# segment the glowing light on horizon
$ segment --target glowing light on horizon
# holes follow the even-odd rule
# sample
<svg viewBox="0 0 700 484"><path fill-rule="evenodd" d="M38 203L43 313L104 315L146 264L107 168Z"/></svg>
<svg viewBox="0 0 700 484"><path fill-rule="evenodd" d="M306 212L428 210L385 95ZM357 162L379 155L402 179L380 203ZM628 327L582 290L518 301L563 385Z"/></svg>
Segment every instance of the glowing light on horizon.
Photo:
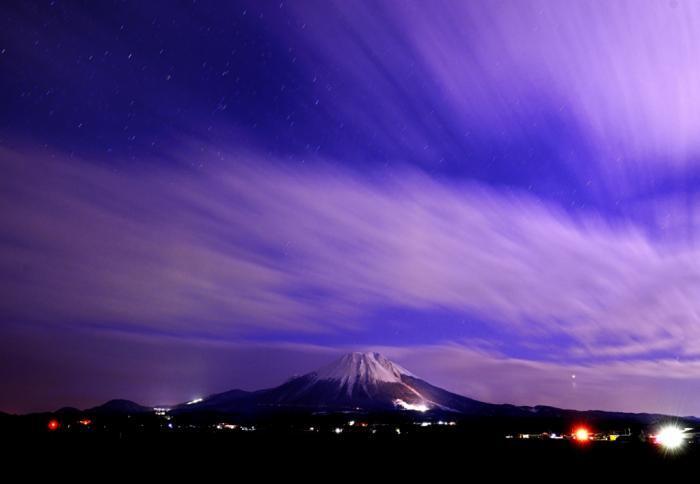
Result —
<svg viewBox="0 0 700 484"><path fill-rule="evenodd" d="M192 400L187 402L186 404L189 405L191 405L199 403L203 401L203 398L196 398Z"/></svg>
<svg viewBox="0 0 700 484"><path fill-rule="evenodd" d="M577 441L584 442L588 442L590 439L590 433L588 429L584 427L580 427L575 430L574 436Z"/></svg>
<svg viewBox="0 0 700 484"><path fill-rule="evenodd" d="M680 447L684 442L684 431L678 427L671 425L661 428L660 432L656 435L655 442L667 449L674 450Z"/></svg>
<svg viewBox="0 0 700 484"><path fill-rule="evenodd" d="M50 431L54 431L58 429L60 425L58 421L55 419L53 419L49 421L47 426Z"/></svg>

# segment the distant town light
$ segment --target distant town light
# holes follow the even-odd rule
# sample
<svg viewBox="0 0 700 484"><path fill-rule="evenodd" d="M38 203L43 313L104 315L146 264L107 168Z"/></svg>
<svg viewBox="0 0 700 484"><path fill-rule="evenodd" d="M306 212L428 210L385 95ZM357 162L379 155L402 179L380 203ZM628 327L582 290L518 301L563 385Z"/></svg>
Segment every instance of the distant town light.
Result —
<svg viewBox="0 0 700 484"><path fill-rule="evenodd" d="M578 428L577 428L574 435L576 440L581 442L585 442L589 441L590 437L590 433L588 429L584 427L580 427Z"/></svg>
<svg viewBox="0 0 700 484"><path fill-rule="evenodd" d="M170 408L158 407L154 407L153 409L156 415L161 416L165 416L170 410Z"/></svg>
<svg viewBox="0 0 700 484"><path fill-rule="evenodd" d="M338 434L342 433L343 429L338 427L337 428L336 427L334 431L337 435Z"/></svg>
<svg viewBox="0 0 700 484"><path fill-rule="evenodd" d="M187 402L186 404L189 405L191 405L199 403L203 401L203 398L196 398L192 400Z"/></svg>
<svg viewBox="0 0 700 484"><path fill-rule="evenodd" d="M683 430L676 426L670 425L661 429L656 436L656 442L666 448L671 450L679 448L684 442L684 434Z"/></svg>

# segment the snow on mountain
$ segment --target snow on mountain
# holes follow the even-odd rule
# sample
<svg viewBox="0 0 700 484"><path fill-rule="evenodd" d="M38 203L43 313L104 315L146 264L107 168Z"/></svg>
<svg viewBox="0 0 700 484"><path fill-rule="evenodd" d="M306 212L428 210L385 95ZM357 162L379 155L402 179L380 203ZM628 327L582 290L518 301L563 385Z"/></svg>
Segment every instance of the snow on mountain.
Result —
<svg viewBox="0 0 700 484"><path fill-rule="evenodd" d="M345 355L328 365L316 371L299 378L300 387L290 394L285 394L285 399L301 402L313 401L326 405L342 405L360 407L373 406L415 408L429 408L424 398L404 380L416 377L409 371L376 352L354 352Z"/></svg>
<svg viewBox="0 0 700 484"><path fill-rule="evenodd" d="M367 386L380 382L401 383L402 375L415 376L407 370L389 360L379 353L368 353L354 352L345 355L339 359L309 375L316 380L328 380L337 381L343 387L351 389L356 385Z"/></svg>

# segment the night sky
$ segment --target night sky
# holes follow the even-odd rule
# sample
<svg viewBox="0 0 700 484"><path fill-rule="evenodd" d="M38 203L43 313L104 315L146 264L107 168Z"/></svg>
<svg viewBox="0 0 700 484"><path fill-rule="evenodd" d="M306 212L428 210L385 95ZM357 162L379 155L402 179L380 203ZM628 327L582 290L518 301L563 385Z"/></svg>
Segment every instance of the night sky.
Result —
<svg viewBox="0 0 700 484"><path fill-rule="evenodd" d="M256 389L277 385L292 375L310 371L349 350L378 350L429 382L484 401L700 415L700 233L700 3L678 1L278 1L106 1L6 1L0 7L0 410L17 412L93 406L111 398L126 398L150 405L174 403L233 388Z"/></svg>

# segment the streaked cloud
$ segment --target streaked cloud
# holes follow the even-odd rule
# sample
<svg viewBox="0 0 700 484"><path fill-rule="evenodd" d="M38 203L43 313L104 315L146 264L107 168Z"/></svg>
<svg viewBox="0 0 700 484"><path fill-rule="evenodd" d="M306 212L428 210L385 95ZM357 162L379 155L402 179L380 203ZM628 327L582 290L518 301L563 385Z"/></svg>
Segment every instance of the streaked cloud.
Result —
<svg viewBox="0 0 700 484"><path fill-rule="evenodd" d="M226 164L203 159L209 167L193 174L171 169L113 171L93 163L4 153L3 205L14 207L2 217L3 293L3 311L10 319L104 326L123 322L136 331L154 330L171 333L229 336L285 331L318 332L367 331L366 316L379 307L442 308L473 314L506 328L513 340L536 343L539 337L561 334L573 340L570 356L638 354L663 348L683 352L697 346L700 278L697 250L690 246L679 247L648 239L644 230L630 223L612 226L593 213L572 214L522 193L502 194L481 185L438 181L406 167L383 179L369 179L328 164L294 170L251 155L230 155Z"/></svg>
<svg viewBox="0 0 700 484"><path fill-rule="evenodd" d="M179 391L213 371L212 388L223 384L224 373L185 343L248 356L289 345L282 362L304 361L374 339L429 379L480 399L584 408L641 409L700 413L700 408L672 401L693 396L700 345L700 259L697 246L700 133L699 4L691 2L557 2L533 0L488 2L371 2L235 3L215 9L205 5L105 5L89 11L68 4L7 6L1 58L10 76L0 76L0 145L0 313L0 334L17 361L34 360L37 351L68 359L70 334L103 349L115 341L116 353L78 349L70 371L92 358L112 382L129 376L114 362L134 351L147 376L186 374ZM173 356L167 372L147 354L157 340L181 355L194 371L187 373ZM392 327L412 334L405 346L387 339L387 313L397 320ZM254 381L239 371L230 385ZM459 332L446 329L456 319L463 320ZM52 337L64 350L47 351ZM418 332L421 323L441 330ZM47 361L33 363L53 374Z"/></svg>

